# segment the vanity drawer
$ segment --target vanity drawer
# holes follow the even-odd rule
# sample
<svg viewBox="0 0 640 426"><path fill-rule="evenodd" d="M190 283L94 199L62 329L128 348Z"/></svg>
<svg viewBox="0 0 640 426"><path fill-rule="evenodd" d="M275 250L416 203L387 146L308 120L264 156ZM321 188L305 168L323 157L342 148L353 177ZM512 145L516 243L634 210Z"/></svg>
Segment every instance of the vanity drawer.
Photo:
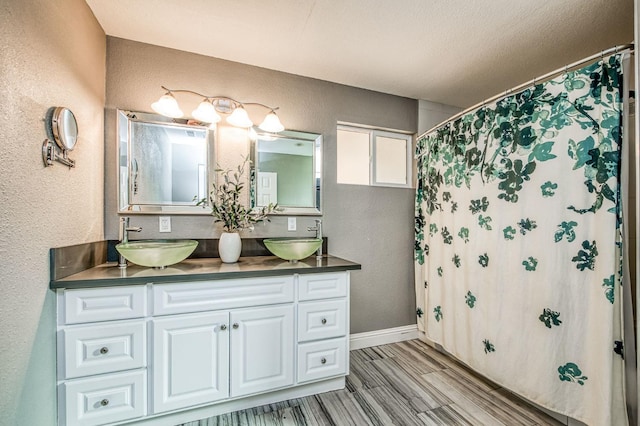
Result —
<svg viewBox="0 0 640 426"><path fill-rule="evenodd" d="M278 277L257 278L230 280L220 280L184 283L178 283L158 284L153 286L153 315L162 315L197 312L224 309L294 302L293 276Z"/></svg>
<svg viewBox="0 0 640 426"><path fill-rule="evenodd" d="M337 337L346 335L347 319L347 313L346 298L326 301L316 302L307 302L299 303L298 308L298 340L299 342Z"/></svg>
<svg viewBox="0 0 640 426"><path fill-rule="evenodd" d="M60 310L63 316L60 321L66 324L71 324L137 318L145 317L146 311L146 286L120 286L104 288L95 288L64 290L61 299L62 306Z"/></svg>
<svg viewBox="0 0 640 426"><path fill-rule="evenodd" d="M347 350L346 337L342 338L301 344L298 347L298 364L297 373L298 383L321 379L334 376L347 374Z"/></svg>
<svg viewBox="0 0 640 426"><path fill-rule="evenodd" d="M121 322L69 327L60 331L61 335L60 344L63 345L61 355L63 361L64 371L61 376L67 379L97 374L114 372L144 367L146 363L146 328L143 320L132 322Z"/></svg>
<svg viewBox="0 0 640 426"><path fill-rule="evenodd" d="M312 274L303 274L298 276L299 284L299 301L343 297L347 296L347 290L348 274L344 272L342 273Z"/></svg>
<svg viewBox="0 0 640 426"><path fill-rule="evenodd" d="M83 426L108 424L140 417L146 415L146 372L142 369L137 371L107 375L86 379L79 379L66 382L61 385L61 399L62 403L61 412L65 418L59 422L68 426Z"/></svg>

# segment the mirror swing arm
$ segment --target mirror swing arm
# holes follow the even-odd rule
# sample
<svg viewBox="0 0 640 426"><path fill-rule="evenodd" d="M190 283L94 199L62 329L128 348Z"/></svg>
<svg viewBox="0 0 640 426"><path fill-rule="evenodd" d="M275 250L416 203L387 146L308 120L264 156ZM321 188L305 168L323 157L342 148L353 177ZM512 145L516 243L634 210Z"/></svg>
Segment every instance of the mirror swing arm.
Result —
<svg viewBox="0 0 640 426"><path fill-rule="evenodd" d="M42 150L43 160L45 167L53 166L55 160L71 168L75 168L75 161L69 158L68 157L68 150L63 149L59 150L53 142L53 141L46 139L43 142ZM57 151L63 151L61 153Z"/></svg>

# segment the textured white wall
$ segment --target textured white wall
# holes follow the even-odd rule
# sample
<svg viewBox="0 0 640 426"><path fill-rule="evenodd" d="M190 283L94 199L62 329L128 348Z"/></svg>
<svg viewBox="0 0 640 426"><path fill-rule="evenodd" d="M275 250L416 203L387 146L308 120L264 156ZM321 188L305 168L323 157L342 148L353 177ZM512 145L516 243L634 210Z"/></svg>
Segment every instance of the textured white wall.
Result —
<svg viewBox="0 0 640 426"><path fill-rule="evenodd" d="M3 0L0 4L0 285L0 303L0 425L46 426L55 424L55 315L54 294L49 288L49 265L48 250L52 247L64 246L103 239L103 109L105 93L105 35L83 0L48 1L28 0ZM46 136L43 119L50 106L66 106L75 113L79 128L79 141L70 156L78 165L72 170L60 164L44 169L40 147Z"/></svg>

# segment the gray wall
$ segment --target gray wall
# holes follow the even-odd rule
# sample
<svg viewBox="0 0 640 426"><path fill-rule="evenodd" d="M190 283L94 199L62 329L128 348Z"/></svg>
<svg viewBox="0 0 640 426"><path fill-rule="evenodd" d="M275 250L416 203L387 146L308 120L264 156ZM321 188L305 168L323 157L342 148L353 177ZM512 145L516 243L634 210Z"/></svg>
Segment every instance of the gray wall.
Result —
<svg viewBox="0 0 640 426"><path fill-rule="evenodd" d="M436 126L461 111L461 108L456 107L424 100L420 100L418 110L418 136L422 135L425 132Z"/></svg>
<svg viewBox="0 0 640 426"><path fill-rule="evenodd" d="M280 107L278 115L287 128L323 134L324 145L324 173L323 216L325 234L329 239L329 253L363 264L361 270L352 274L351 332L355 333L406 325L415 323L415 299L413 285L413 190L343 185L336 185L336 121L351 122L412 132L417 132L418 101L193 54L116 38L107 37L107 91L105 133L106 174L105 179L105 233L107 238L117 238L115 108L150 111L150 105L162 94L161 85L175 89L188 89L209 95L224 95L246 102L254 101ZM172 221L172 234L158 234L158 217L136 216L131 219L131 225L144 227L140 238L168 237L215 238L221 231L208 216L173 216ZM308 235L307 226L313 225L313 217L298 217L298 232L287 232L286 218L280 216L264 226L259 225L253 233L244 233L245 237ZM192 111L200 100L196 97L176 95L184 111ZM263 110L248 113L263 116Z"/></svg>
<svg viewBox="0 0 640 426"><path fill-rule="evenodd" d="M0 299L0 425L47 426L56 424L55 363L55 313L54 294L49 288L49 248L70 245L103 239L103 109L105 94L105 35L83 0L48 1L26 0L5 0L0 3L0 194L0 281L2 292ZM44 169L40 147L46 136L43 119L50 106L67 106L75 113L79 128L79 141L70 156L78 166L71 170L59 163Z"/></svg>

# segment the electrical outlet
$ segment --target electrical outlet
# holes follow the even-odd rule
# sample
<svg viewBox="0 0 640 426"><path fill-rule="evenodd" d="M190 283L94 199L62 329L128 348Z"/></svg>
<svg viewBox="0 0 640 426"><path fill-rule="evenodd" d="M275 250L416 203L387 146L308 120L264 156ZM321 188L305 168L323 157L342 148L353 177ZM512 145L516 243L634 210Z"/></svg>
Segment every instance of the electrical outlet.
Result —
<svg viewBox="0 0 640 426"><path fill-rule="evenodd" d="M159 217L159 232L164 233L165 233L171 232L171 217L166 216L164 216Z"/></svg>
<svg viewBox="0 0 640 426"><path fill-rule="evenodd" d="M288 217L288 231L296 231L297 227L296 221L296 217Z"/></svg>

